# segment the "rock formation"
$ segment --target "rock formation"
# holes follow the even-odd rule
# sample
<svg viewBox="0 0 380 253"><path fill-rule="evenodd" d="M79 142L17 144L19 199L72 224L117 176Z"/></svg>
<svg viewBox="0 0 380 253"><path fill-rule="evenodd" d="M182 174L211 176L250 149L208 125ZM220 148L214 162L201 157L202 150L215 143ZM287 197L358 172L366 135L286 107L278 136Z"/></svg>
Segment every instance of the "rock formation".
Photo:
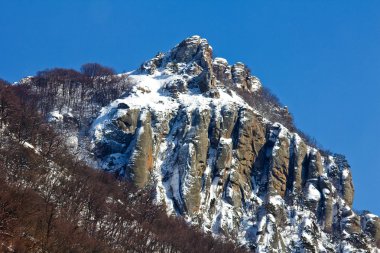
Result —
<svg viewBox="0 0 380 253"><path fill-rule="evenodd" d="M380 244L380 218L369 213L357 213L352 210L354 190L349 165L343 156L324 152L316 148L305 139L279 122L272 122L238 95L237 91L244 92L250 96L263 89L259 79L253 76L244 64L238 63L231 66L225 59L212 57L212 48L205 39L195 35L181 42L168 53L162 53L141 65L139 69L124 77L134 85L128 96L121 97L102 109L92 126L90 133L93 140L93 150L101 168L114 173L127 180L132 180L138 187L153 186L156 190L156 200L165 206L170 214L181 215L191 223L200 225L204 231L229 238L257 252L375 252ZM284 109L280 107L273 107L273 114Z"/></svg>

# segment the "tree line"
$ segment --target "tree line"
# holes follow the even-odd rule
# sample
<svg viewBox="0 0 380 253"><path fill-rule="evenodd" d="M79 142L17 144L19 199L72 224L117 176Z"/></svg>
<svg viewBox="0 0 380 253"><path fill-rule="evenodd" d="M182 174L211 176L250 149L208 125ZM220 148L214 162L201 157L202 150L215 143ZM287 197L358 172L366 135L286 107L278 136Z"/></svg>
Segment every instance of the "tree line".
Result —
<svg viewBox="0 0 380 253"><path fill-rule="evenodd" d="M60 112L69 110L80 118L92 118L100 108L108 104L119 97L130 88L130 84L126 78L116 74L114 70L96 63L88 63L81 66L80 72L73 69L55 68L37 72L36 76L32 77L26 82L26 86L30 89L32 93L38 95L39 103L38 109L44 116L55 109Z"/></svg>

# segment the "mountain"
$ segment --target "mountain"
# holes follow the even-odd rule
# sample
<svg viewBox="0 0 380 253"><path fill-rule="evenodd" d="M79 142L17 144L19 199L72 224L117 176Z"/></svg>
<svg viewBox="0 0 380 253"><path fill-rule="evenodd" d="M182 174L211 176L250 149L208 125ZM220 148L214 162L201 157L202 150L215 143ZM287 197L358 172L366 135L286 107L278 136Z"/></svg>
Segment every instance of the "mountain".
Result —
<svg viewBox="0 0 380 253"><path fill-rule="evenodd" d="M84 78L71 73L69 78L62 78L62 72L47 72L21 80L19 84L27 87L40 98L39 108L48 118L52 126L65 137L71 152L91 165L113 174L121 180L129 181L139 188L153 187L155 194L155 202L165 207L167 213L181 216L190 224L197 226L219 238L226 238L255 252L380 252L380 221L378 217L368 212L359 213L352 210L354 191L350 167L344 156L320 149L310 138L295 127L288 109L280 104L277 98L268 91L242 62L230 66L224 58L212 58L212 48L204 38L193 36L184 40L167 53L160 53L144 63L136 70L125 74Z"/></svg>

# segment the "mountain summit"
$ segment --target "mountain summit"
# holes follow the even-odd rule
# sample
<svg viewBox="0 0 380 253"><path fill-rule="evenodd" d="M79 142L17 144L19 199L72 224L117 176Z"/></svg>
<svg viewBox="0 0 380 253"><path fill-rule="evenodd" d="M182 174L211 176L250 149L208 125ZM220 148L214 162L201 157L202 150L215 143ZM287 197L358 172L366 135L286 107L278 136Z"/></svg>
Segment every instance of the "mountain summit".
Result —
<svg viewBox="0 0 380 253"><path fill-rule="evenodd" d="M90 107L81 105L80 110L67 103L48 109L49 121L71 140L79 140L78 145L72 145L75 152L81 154L91 163L118 176L121 180L129 180L139 187L152 187L155 191L156 202L164 206L169 214L182 216L190 223L202 227L203 231L227 238L256 252L377 252L380 245L380 219L369 212L357 213L352 210L354 191L350 168L344 156L322 150L294 126L290 113L260 82L243 63L228 64L227 60L213 57L212 48L204 38L193 36L184 40L167 53L160 53L140 66L137 70L117 76L116 86L121 91L117 99L101 100L109 102ZM38 93L42 87L32 78L22 81ZM82 122L85 117L91 123L89 128ZM56 81L55 86L64 88L66 84ZM101 82L108 77L100 77L93 82ZM90 145L82 145L89 138Z"/></svg>
<svg viewBox="0 0 380 253"><path fill-rule="evenodd" d="M201 225L205 231L231 238L259 252L307 252L350 252L355 250L367 252L374 248L372 241L379 243L379 220L370 214L356 214L352 209L354 190L349 166L343 156L327 154L313 146L279 122L273 122L262 114L276 114L284 109L274 106L269 113L261 111L237 94L243 93L255 99L255 93L259 93L262 88L259 80L240 62L230 66L225 59L212 57L212 48L205 39L195 35L181 42L168 53L158 55L127 76L133 87L129 93L101 110L101 114L93 124L92 129L94 146L103 169L114 172L134 182L141 187L151 184L156 188L157 201L166 206L169 213L181 215L193 223Z"/></svg>

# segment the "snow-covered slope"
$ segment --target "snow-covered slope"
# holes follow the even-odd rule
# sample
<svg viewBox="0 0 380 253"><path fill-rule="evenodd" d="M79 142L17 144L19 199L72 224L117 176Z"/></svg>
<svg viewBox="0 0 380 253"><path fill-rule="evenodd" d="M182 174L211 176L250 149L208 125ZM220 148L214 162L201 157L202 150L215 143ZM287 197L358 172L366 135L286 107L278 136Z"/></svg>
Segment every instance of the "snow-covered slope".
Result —
<svg viewBox="0 0 380 253"><path fill-rule="evenodd" d="M212 49L205 39L193 35L165 54L160 54L145 63L137 70L128 74L126 78L134 84L133 89L123 97L104 107L92 126L93 146L102 168L133 181L139 186L154 185L157 193L157 201L167 207L168 212L184 216L189 222L201 225L204 230L233 239L257 252L377 252L376 245L380 243L380 225L378 217L371 214L357 214L352 209L354 191L349 166L343 157L338 155L327 155L306 143L298 134L290 131L280 123L271 122L261 115L257 108L253 108L234 92L234 88L253 94L261 89L260 81L251 75L242 62L231 66L223 58L212 58Z"/></svg>

